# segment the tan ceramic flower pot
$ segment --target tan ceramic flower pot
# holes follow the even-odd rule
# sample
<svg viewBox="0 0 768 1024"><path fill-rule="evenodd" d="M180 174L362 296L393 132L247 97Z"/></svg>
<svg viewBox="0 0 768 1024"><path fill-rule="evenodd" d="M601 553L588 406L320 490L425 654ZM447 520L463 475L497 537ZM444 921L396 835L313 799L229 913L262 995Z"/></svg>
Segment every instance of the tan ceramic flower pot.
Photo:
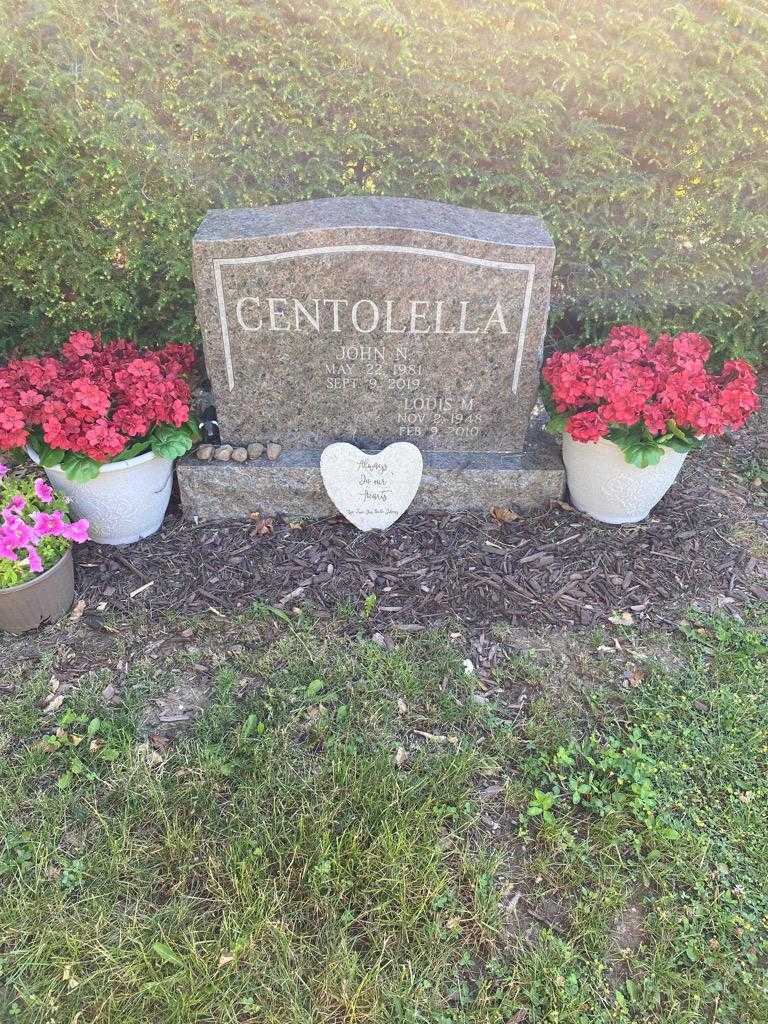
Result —
<svg viewBox="0 0 768 1024"><path fill-rule="evenodd" d="M14 587L0 589L0 630L20 634L60 619L71 608L74 597L74 574L71 547L51 568L33 579Z"/></svg>

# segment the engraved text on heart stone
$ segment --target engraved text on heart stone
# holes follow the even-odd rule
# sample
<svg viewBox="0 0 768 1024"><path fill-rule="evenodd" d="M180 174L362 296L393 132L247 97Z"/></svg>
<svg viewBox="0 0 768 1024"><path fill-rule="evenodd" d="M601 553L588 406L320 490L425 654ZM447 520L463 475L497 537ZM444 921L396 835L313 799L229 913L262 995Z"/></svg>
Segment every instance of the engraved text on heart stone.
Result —
<svg viewBox="0 0 768 1024"><path fill-rule="evenodd" d="M421 453L415 445L407 442L395 442L376 454L367 454L346 441L328 445L322 452L320 466L323 483L330 498L341 513L360 530L387 529L406 511L418 491L423 471L423 461Z"/></svg>

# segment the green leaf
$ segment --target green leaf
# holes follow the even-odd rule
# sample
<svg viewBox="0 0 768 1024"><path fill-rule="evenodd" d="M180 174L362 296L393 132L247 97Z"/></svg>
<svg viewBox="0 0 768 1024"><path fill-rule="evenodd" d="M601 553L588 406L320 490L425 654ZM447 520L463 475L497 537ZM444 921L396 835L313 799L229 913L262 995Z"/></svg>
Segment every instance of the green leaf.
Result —
<svg viewBox="0 0 768 1024"><path fill-rule="evenodd" d="M609 437L622 451L627 462L640 468L645 468L658 464L664 453L664 448L659 440L647 434L644 428L640 428L636 425L629 427L616 425L611 428Z"/></svg>
<svg viewBox="0 0 768 1024"><path fill-rule="evenodd" d="M46 450L37 453L39 458L39 463L42 468L50 468L59 466L68 453L64 450L50 447L46 445Z"/></svg>
<svg viewBox="0 0 768 1024"><path fill-rule="evenodd" d="M151 445L149 438L145 438L130 445L121 453L110 461L115 462L122 462L135 457L146 452L150 449Z"/></svg>
<svg viewBox="0 0 768 1024"><path fill-rule="evenodd" d="M157 455L172 460L183 456L191 447L191 443L180 437L172 440L160 441L154 439L151 445L152 451Z"/></svg>
<svg viewBox="0 0 768 1024"><path fill-rule="evenodd" d="M550 433L555 434L562 433L569 416L568 412L552 415L545 426L545 430Z"/></svg>
<svg viewBox="0 0 768 1024"><path fill-rule="evenodd" d="M251 736L257 729L259 723L259 719L257 715L253 713L248 715L241 728L241 739L245 740Z"/></svg>
<svg viewBox="0 0 768 1024"><path fill-rule="evenodd" d="M196 439L191 433L187 422L181 428L168 424L159 424L150 432L149 441L153 452L159 455L172 460L182 456L188 452Z"/></svg>
<svg viewBox="0 0 768 1024"><path fill-rule="evenodd" d="M35 437L30 439L30 449L35 452L39 461L39 465L43 468L49 468L59 466L68 453L61 449L51 447L40 437Z"/></svg>
<svg viewBox="0 0 768 1024"><path fill-rule="evenodd" d="M627 462L642 469L658 464L662 457L663 453L662 447L656 444L630 443L623 448L625 458Z"/></svg>
<svg viewBox="0 0 768 1024"><path fill-rule="evenodd" d="M269 607L265 610L274 617L292 626L291 617L285 612L277 608Z"/></svg>
<svg viewBox="0 0 768 1024"><path fill-rule="evenodd" d="M694 446L687 440L683 441L679 440L676 436L663 442L665 447L667 447L672 450L679 453L687 453L691 451Z"/></svg>
<svg viewBox="0 0 768 1024"><path fill-rule="evenodd" d="M201 438L200 430L196 422L190 418L184 423L180 429L188 435L193 443L197 443Z"/></svg>
<svg viewBox="0 0 768 1024"><path fill-rule="evenodd" d="M180 967L184 966L183 960L166 943L160 942L154 942L151 949L164 961Z"/></svg>
<svg viewBox="0 0 768 1024"><path fill-rule="evenodd" d="M102 464L86 456L79 453L67 452L60 464L67 478L76 483L83 483L91 480L98 476Z"/></svg>
<svg viewBox="0 0 768 1024"><path fill-rule="evenodd" d="M319 695L325 687L325 681L321 679L315 679L307 686L305 694L307 699L311 699Z"/></svg>
<svg viewBox="0 0 768 1024"><path fill-rule="evenodd" d="M666 423L667 429L670 433L682 441L688 441L688 437L679 427L674 419L670 418Z"/></svg>
<svg viewBox="0 0 768 1024"><path fill-rule="evenodd" d="M64 456L67 454L64 450L52 447L45 442L39 429L35 429L30 432L28 440L28 447L37 457L39 464L42 468L50 468L59 465ZM25 449L16 450L25 458L27 454Z"/></svg>

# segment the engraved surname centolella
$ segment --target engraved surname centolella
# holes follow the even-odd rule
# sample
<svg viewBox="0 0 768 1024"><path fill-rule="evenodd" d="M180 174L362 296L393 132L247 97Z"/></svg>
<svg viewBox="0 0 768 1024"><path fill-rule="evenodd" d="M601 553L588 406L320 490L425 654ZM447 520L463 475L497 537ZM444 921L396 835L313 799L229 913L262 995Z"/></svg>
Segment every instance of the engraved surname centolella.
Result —
<svg viewBox="0 0 768 1024"><path fill-rule="evenodd" d="M351 330L360 334L370 334L378 328L385 334L412 334L478 335L488 333L508 334L507 315L501 302L483 304L464 299L450 300L434 300L422 299L396 304L391 300L377 303L374 299L313 298L301 300L295 297L246 295L238 298L235 307L238 325L245 333L257 331L339 333Z"/></svg>

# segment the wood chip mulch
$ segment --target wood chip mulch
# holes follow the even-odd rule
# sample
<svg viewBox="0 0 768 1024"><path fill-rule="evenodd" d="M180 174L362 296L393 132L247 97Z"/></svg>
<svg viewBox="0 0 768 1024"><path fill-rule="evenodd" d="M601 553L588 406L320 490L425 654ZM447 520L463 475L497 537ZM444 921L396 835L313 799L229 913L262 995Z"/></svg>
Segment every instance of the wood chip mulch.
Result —
<svg viewBox="0 0 768 1024"><path fill-rule="evenodd" d="M361 534L338 518L301 524L266 520L195 526L169 515L161 534L124 550L90 545L79 554L79 593L90 609L103 603L105 612L120 619L143 608L151 621L172 612L192 614L212 609L229 617L258 600L288 611L299 605L329 612L350 599L359 610L367 594L377 594L372 620L381 626L438 625L451 622L477 629L501 620L514 625L545 624L591 626L625 611L638 623L669 625L692 603L705 607L736 607L745 602L768 599L767 567L732 539L733 505L726 492L699 481L689 472L686 483L677 485L648 521L635 526L611 527L595 523L563 503L505 524L478 514L410 514L388 532Z"/></svg>

